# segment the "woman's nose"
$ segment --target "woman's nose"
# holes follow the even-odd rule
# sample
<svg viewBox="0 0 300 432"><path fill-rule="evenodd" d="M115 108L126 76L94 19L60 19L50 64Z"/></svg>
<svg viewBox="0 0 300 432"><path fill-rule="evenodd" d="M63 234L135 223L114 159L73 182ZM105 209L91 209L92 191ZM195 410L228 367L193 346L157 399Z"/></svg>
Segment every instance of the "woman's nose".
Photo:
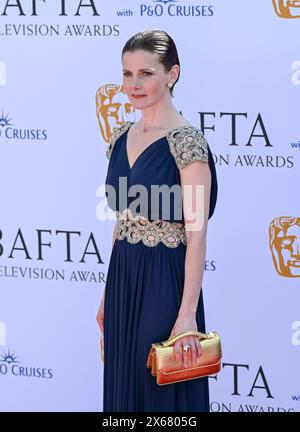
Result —
<svg viewBox="0 0 300 432"><path fill-rule="evenodd" d="M140 78L138 77L133 77L132 80L131 84L133 88L134 87L140 87L141 83Z"/></svg>

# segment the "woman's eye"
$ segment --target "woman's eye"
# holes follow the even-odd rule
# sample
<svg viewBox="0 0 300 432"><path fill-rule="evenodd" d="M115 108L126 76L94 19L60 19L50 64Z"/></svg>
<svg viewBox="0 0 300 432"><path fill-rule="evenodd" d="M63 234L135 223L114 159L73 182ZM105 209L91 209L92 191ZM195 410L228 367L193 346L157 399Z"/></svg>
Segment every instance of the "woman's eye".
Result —
<svg viewBox="0 0 300 432"><path fill-rule="evenodd" d="M144 73L143 71L143 74L148 75L152 75L152 73L150 72L145 71ZM124 72L123 75L123 76L127 76L130 74L128 72Z"/></svg>

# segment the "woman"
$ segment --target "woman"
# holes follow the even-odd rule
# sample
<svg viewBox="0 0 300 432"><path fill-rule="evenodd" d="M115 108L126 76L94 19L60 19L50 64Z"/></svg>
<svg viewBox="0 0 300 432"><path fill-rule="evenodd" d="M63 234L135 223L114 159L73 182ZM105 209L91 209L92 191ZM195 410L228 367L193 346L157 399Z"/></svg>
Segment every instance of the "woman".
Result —
<svg viewBox="0 0 300 432"><path fill-rule="evenodd" d="M117 219L107 277L105 292L96 318L104 337L104 378L103 411L153 411L164 412L209 411L208 377L159 386L146 365L149 351L152 343L165 340L182 331L191 330L205 331L203 301L201 288L205 258L207 222L214 212L217 193L217 180L211 152L201 131L185 120L172 104L173 88L179 78L180 64L175 44L171 37L163 30L144 30L129 39L122 50L123 86L132 105L142 113L141 119L135 123L127 121L114 130L106 154L109 160L106 182L106 194L109 207L116 212ZM174 357L185 366L195 364L197 356L201 356L201 347L196 336L181 337L174 345ZM149 197L154 185L180 188L182 202L169 194L170 214L165 216L161 195L156 205ZM196 198L196 184L203 192L200 211L203 220L198 225L192 222L191 204L195 210ZM130 207L138 197L127 191L131 187L140 188L150 194L139 205ZM126 182L125 194L120 194L120 178ZM192 194L184 192L189 185L194 188ZM179 206L181 215L175 214ZM112 187L117 195L110 193Z"/></svg>

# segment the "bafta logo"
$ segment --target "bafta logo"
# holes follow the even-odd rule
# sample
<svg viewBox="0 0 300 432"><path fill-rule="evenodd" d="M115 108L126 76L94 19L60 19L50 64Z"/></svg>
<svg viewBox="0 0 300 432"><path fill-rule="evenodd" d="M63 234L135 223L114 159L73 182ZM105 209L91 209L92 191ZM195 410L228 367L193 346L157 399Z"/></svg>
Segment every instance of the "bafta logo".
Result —
<svg viewBox="0 0 300 432"><path fill-rule="evenodd" d="M272 0L275 11L278 16L282 18L300 18L300 0Z"/></svg>
<svg viewBox="0 0 300 432"><path fill-rule="evenodd" d="M269 230L269 244L273 260L277 273L282 276L289 277L300 277L300 218L285 216L277 217L270 223Z"/></svg>
<svg viewBox="0 0 300 432"><path fill-rule="evenodd" d="M106 84L99 87L96 94L96 113L101 134L104 140L108 143L115 127L119 127L126 121L135 121L135 109L129 101L122 85L112 84Z"/></svg>

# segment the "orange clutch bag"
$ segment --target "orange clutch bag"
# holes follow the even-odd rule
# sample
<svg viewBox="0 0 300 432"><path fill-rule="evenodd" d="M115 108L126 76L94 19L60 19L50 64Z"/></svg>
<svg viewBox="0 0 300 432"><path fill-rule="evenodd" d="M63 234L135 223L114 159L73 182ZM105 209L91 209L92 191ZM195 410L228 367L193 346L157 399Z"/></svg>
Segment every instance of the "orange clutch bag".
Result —
<svg viewBox="0 0 300 432"><path fill-rule="evenodd" d="M153 343L149 352L147 363L147 367L151 369L152 376L156 376L157 385L164 385L203 377L216 374L220 371L222 354L220 336L215 332L203 333L193 330L179 333L167 340L162 342ZM198 336L202 349L202 353L195 365L185 368L182 363L176 361L174 355L174 344L180 337L194 335Z"/></svg>

